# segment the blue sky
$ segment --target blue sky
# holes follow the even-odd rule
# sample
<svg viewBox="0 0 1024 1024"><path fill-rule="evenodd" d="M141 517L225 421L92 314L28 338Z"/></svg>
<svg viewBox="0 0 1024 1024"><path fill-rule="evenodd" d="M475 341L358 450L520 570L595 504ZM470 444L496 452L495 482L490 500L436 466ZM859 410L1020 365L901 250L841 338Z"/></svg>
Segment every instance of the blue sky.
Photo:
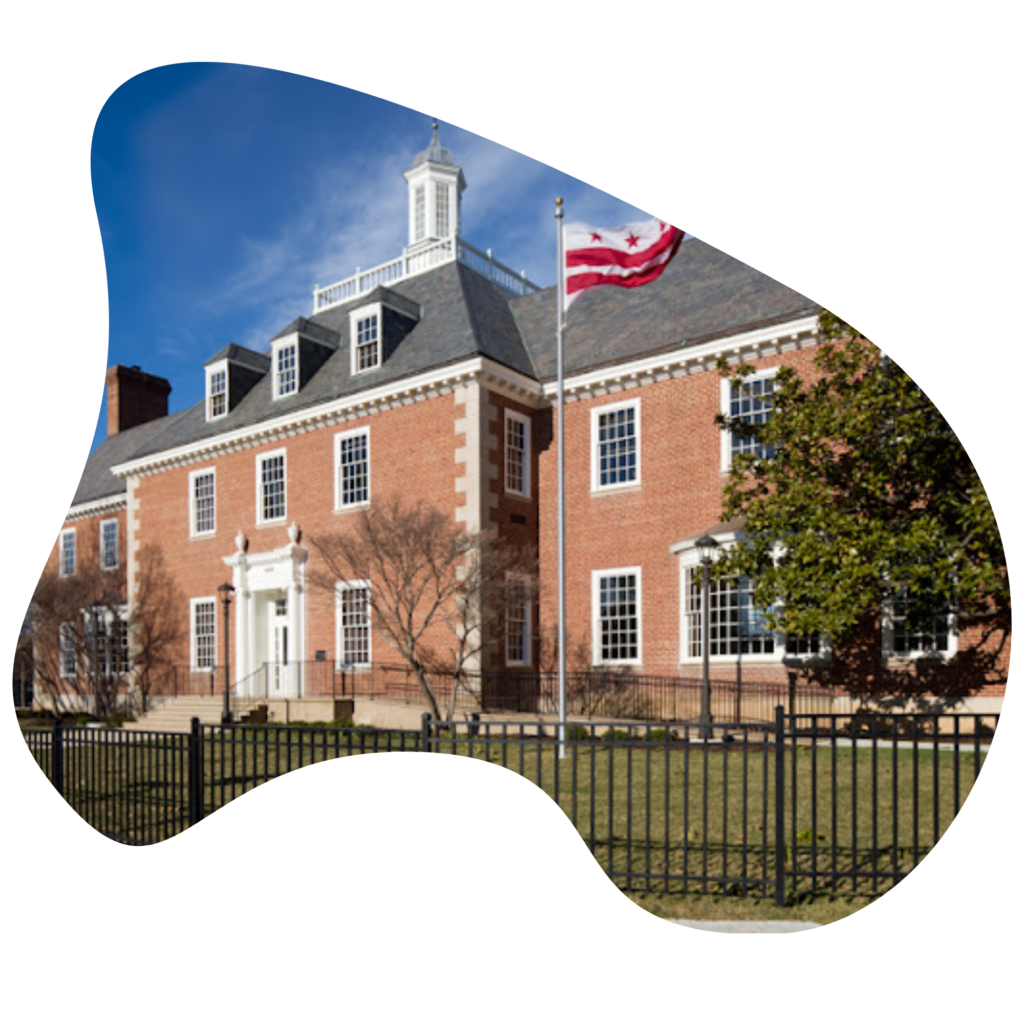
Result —
<svg viewBox="0 0 1024 1024"><path fill-rule="evenodd" d="M170 379L172 413L202 399L204 361L229 341L260 348L295 316L311 312L312 290L397 256L407 239L405 169L429 140L432 116L465 170L464 237L544 286L555 282L554 199L564 196L568 219L610 226L654 216L815 218L996 216L1024 220L1023 61L227 61L0 61L0 99L11 178L11 317L8 341L8 474L19 495L31 486L32 506L12 502L8 534L11 621L20 617L77 483L90 443L104 437L101 368L121 362ZM31 384L43 377L50 399L42 412Z"/></svg>

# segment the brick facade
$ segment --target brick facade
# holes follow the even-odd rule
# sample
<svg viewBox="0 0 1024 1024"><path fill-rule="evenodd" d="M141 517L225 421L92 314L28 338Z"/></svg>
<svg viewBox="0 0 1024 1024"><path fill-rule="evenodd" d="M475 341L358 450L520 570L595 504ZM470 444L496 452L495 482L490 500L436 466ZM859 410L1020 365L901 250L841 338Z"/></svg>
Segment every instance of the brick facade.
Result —
<svg viewBox="0 0 1024 1024"><path fill-rule="evenodd" d="M451 255L395 284L341 298L344 288L324 289L312 319L299 318L272 339L270 358L231 344L207 362L227 382L225 395L167 417L168 383L134 368L112 367L108 374L109 439L91 458L82 495L123 493L118 511L121 585L134 594L143 551L161 551L183 638L171 660L195 667L193 603L214 601L215 662L221 665L224 640L218 586L235 585L228 640L234 678L241 690L283 651L291 663L339 662L336 594L315 584L324 567L315 542L351 528L359 508L336 509L336 437L347 431L368 431L370 504L395 495L434 507L470 532L489 530L538 558L537 594L530 611L528 664L552 668L557 604L557 453L552 351L554 305L549 292L516 289ZM720 525L724 479L723 434L714 421L723 404L720 356L766 371L784 364L813 377L817 307L810 301L696 240L689 240L660 280L631 294L588 296L575 307L565 410L568 658L571 668L608 667L637 674L698 677L701 663L685 650L683 575L687 542ZM856 658L783 659L783 650L711 660L716 679L783 682L798 676L838 685L923 681L934 692L1002 693L1009 648L1000 655L998 676L952 678L944 663L884 664L880 629L866 630ZM637 478L606 489L595 485L595 443L600 418L620 407L635 431ZM605 660L595 640L600 573L619 572L607 586L635 583L638 612L622 616L622 646ZM259 459L283 454L286 513L275 522L259 522ZM193 529L195 474L213 473L215 527L200 535ZM81 558L97 560L99 520L85 500L71 510ZM525 494L509 490L509 418L525 424ZM463 181L447 150L433 149L417 158L416 180ZM273 352L294 347L296 385L279 389ZM308 672L289 695L312 696L329 685L329 673ZM359 320L364 344L378 344L360 377L351 349ZM500 635L483 652L482 668L502 668L507 657ZM399 661L376 627L370 641L374 663ZM978 638L980 626L962 623L957 643L963 652ZM446 641L440 629L426 639L440 652ZM418 239L410 250L421 257L431 240ZM187 685L208 686L208 670Z"/></svg>

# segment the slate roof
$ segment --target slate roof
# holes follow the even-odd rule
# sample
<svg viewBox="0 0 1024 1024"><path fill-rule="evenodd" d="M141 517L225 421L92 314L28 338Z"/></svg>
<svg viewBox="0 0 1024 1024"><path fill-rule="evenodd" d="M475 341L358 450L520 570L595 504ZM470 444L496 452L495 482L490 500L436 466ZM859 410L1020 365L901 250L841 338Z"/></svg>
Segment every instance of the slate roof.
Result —
<svg viewBox="0 0 1024 1024"><path fill-rule="evenodd" d="M297 333L320 343L336 348L341 338L336 331L330 330L315 322L300 316L294 320L270 339L272 341Z"/></svg>
<svg viewBox="0 0 1024 1024"><path fill-rule="evenodd" d="M225 359L251 368L261 372L267 372L270 367L270 357L234 343L229 343L204 363L204 367Z"/></svg>
<svg viewBox="0 0 1024 1024"><path fill-rule="evenodd" d="M505 294L489 281L455 261L411 279L394 284L389 289L422 311L422 316L379 368L352 376L347 344L334 352L298 394L274 401L272 395L272 379L269 373L250 390L229 414L208 424L203 401L181 414L174 425L140 445L131 457L143 457L314 406L479 355L486 356L518 372L534 377L533 365L516 328ZM374 300L365 295L315 315L306 323L347 338L349 312Z"/></svg>
<svg viewBox="0 0 1024 1024"><path fill-rule="evenodd" d="M481 355L537 381L549 381L555 377L555 288L513 298L467 267L453 262L289 324L276 337L297 332L337 348L296 395L273 401L271 373L267 372L226 416L208 424L204 401L187 410L115 436L92 454L75 499L77 504L125 490L109 472L111 466L216 436ZM566 372L571 375L626 360L672 350L818 313L819 307L811 300L696 238L688 238L658 281L639 289L604 288L584 294L570 309L565 334ZM420 315L380 367L352 377L348 344L349 312L379 299ZM269 372L269 359L240 346L227 346L214 359L231 352Z"/></svg>
<svg viewBox="0 0 1024 1024"><path fill-rule="evenodd" d="M186 413L176 413L121 432L108 439L90 454L74 497L72 504L79 505L126 492L126 481L111 472L112 467L131 458L140 446L150 442L156 435L169 428Z"/></svg>
<svg viewBox="0 0 1024 1024"><path fill-rule="evenodd" d="M564 336L565 370L567 375L589 371L612 363L679 348L817 313L821 308L811 300L696 238L688 238L659 279L637 290L608 287L589 291L576 300L567 314ZM553 288L510 301L517 326L541 381L556 377L555 322L556 295Z"/></svg>

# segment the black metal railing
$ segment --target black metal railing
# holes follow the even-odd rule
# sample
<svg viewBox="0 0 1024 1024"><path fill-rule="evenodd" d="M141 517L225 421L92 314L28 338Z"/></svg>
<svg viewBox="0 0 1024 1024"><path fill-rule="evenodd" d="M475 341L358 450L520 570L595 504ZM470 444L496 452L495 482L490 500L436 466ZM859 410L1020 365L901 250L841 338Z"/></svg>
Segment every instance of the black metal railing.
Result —
<svg viewBox="0 0 1024 1024"><path fill-rule="evenodd" d="M344 756L397 750L433 752L484 759L516 772L542 788L566 813L604 870L623 889L642 892L735 894L772 898L779 903L811 893L875 895L893 886L918 864L953 820L981 769L998 715L787 714L780 704L771 723L753 722L716 726L708 740L695 723L652 724L588 723L570 725L562 743L551 725L538 722L437 721L424 714L419 731L262 725L203 726L195 719L190 734L161 734L87 728L26 731L26 742L40 766L78 813L101 832L126 843L146 843L168 838L264 782L306 765Z"/></svg>
<svg viewBox="0 0 1024 1024"><path fill-rule="evenodd" d="M594 670L566 673L567 714L597 720L628 719L656 722L694 721L699 717L702 683L697 677L643 675ZM556 671L520 670L453 671L446 669L428 669L425 678L443 713L477 711L495 713L554 715L558 713L558 675ZM427 707L427 701L415 672L408 665L379 663L359 668L340 666L328 661L313 661L286 666L300 684L302 696L398 701ZM765 683L713 679L710 683L712 717L717 721L772 722L776 705L782 704L788 713L834 713L849 694L804 683ZM267 665L258 681L262 695L270 694L269 674Z"/></svg>

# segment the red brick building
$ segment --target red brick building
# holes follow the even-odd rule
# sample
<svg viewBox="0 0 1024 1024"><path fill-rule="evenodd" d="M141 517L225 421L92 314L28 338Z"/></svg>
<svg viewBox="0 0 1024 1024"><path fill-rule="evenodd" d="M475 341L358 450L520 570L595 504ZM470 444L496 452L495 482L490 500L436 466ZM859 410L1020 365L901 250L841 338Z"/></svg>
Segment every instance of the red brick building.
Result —
<svg viewBox="0 0 1024 1024"><path fill-rule="evenodd" d="M350 580L332 596L308 585L318 559L312 540L349 529L352 517L374 501L394 494L433 505L472 532L486 528L539 551L539 596L515 609L515 624L485 650L481 668L535 668L552 657L548 639L556 614L555 293L535 286L460 239L459 228L463 174L436 136L408 170L409 244L397 260L315 292L315 310L284 327L261 353L230 344L204 364L205 401L167 416L167 383L122 366L108 372L109 439L92 454L51 562L73 573L75 560L96 559L125 575L126 593L133 594L140 551L159 547L181 594L182 641L176 660L190 669L188 687L202 690L221 658L223 621L218 586L234 585L229 642L233 684L242 697L264 686L271 695L300 699L330 688L316 664L362 670L379 661L397 661L370 620L363 593L374 581ZM687 238L661 278L640 290L599 289L576 302L566 325L567 619L570 661L583 666L666 676L700 674L699 610L692 599L697 537L711 530L722 544L738 540L742 524L720 524L722 487L736 441L714 423L717 412L753 417L770 409L771 375L782 363L809 370L817 342L817 304L695 238ZM717 678L783 682L796 667L829 665L827 643L796 643L768 632L751 604L745 579L715 583L711 669ZM949 661L966 638L953 620L938 622L931 634L899 635L898 615L878 642L879 659ZM739 397L715 369L720 356L756 367L752 385ZM981 690L982 701L999 700L997 683Z"/></svg>

